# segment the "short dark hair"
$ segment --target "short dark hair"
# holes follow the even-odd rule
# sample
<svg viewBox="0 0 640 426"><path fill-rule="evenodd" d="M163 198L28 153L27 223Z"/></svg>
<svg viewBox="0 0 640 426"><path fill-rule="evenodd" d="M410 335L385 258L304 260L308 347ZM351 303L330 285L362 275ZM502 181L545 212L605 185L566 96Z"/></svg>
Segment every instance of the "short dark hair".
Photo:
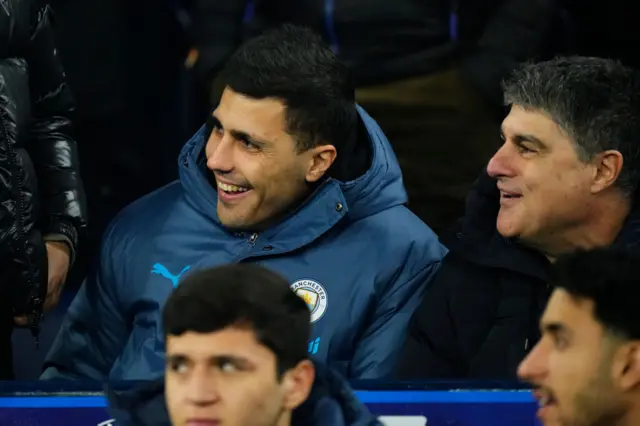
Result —
<svg viewBox="0 0 640 426"><path fill-rule="evenodd" d="M274 98L282 101L286 107L286 131L296 139L298 151L303 152L320 144L327 143L334 145L339 152L340 144L353 139L357 132L357 113L355 103L355 92L346 67L316 33L306 28L287 24L279 28L270 30L244 43L229 59L220 75L218 83L246 96L257 99Z"/></svg>
<svg viewBox="0 0 640 426"><path fill-rule="evenodd" d="M561 288L577 299L591 300L594 304L594 316L605 328L613 334L629 340L640 339L640 251L636 249L620 249L606 248L578 252L560 257L552 270L552 282L555 288Z"/></svg>
<svg viewBox="0 0 640 426"><path fill-rule="evenodd" d="M624 166L616 185L628 195L632 195L640 182L640 74L616 61L602 58L573 56L575 57L558 57L548 61L526 64L514 72L512 77L503 84L505 105L517 105L526 109L542 111L547 114L571 137L582 161L587 162L604 150L617 150L624 156Z"/></svg>
<svg viewBox="0 0 640 426"><path fill-rule="evenodd" d="M308 356L307 347L311 332L310 313L306 303L291 290L286 279L276 273L258 265L250 264L238 264L221 266L197 271L186 276L179 286L169 297L163 310L163 325L165 338L169 336L179 336L186 332L209 333L233 326L248 327L254 331L258 340L276 355L278 375L292 368Z"/></svg>

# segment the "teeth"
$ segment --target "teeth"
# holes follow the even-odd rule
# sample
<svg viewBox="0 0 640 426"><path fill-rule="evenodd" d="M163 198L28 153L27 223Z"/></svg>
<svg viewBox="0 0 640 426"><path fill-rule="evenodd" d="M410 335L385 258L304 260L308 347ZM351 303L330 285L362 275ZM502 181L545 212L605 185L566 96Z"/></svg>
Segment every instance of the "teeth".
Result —
<svg viewBox="0 0 640 426"><path fill-rule="evenodd" d="M245 192L249 189L241 187L240 187L233 185L226 184L221 182L218 182L217 184L219 188L226 192Z"/></svg>
<svg viewBox="0 0 640 426"><path fill-rule="evenodd" d="M542 396L544 397L540 398L538 402L539 406L539 407L543 407L547 405L549 403L550 399L548 396Z"/></svg>

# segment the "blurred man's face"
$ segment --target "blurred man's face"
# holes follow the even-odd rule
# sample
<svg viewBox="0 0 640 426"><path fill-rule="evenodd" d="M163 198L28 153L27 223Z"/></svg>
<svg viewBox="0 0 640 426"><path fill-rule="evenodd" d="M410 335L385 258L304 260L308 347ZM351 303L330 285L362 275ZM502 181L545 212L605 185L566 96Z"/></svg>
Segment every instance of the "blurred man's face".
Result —
<svg viewBox="0 0 640 426"><path fill-rule="evenodd" d="M254 332L248 329L230 327L220 331L204 334L189 332L179 336L167 336L166 348L167 360L165 379L165 388L167 405L173 426L289 426L291 411L307 399L314 377L313 365L308 361L304 361L278 378L276 358L271 351L256 340Z"/></svg>
<svg viewBox="0 0 640 426"><path fill-rule="evenodd" d="M578 301L570 296L566 291L558 289L554 291L541 321L543 336L520 366L518 373L521 378L533 384L536 388L534 394L539 403L538 416L545 426L616 426L629 409L623 384L626 379L618 377L624 374L624 360L615 354L621 346L605 334L603 327L593 318L593 303L587 300Z"/></svg>
<svg viewBox="0 0 640 426"><path fill-rule="evenodd" d="M533 242L550 235L558 234L577 226L585 219L592 196L591 189L594 168L581 160L571 140L552 119L542 112L530 111L514 105L502 124L503 145L491 159L487 169L489 175L497 179L497 185L500 192L500 208L497 220L497 229L504 237L519 237L523 240Z"/></svg>
<svg viewBox="0 0 640 426"><path fill-rule="evenodd" d="M218 191L217 214L222 225L235 229L253 229L263 227L278 219L284 212L296 205L309 191L309 184L319 181L335 159L336 151L332 145L323 145L299 153L293 136L286 132L286 108L282 101L275 99L256 99L245 96L226 88L217 107L213 113L214 127L206 146L207 166L215 176Z"/></svg>

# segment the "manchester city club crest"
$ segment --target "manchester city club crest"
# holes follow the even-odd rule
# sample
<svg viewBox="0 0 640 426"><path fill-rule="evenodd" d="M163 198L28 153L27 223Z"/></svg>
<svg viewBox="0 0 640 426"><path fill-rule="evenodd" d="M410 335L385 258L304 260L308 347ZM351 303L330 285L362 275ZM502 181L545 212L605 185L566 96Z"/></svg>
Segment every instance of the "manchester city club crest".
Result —
<svg viewBox="0 0 640 426"><path fill-rule="evenodd" d="M311 314L311 323L314 323L321 319L326 311L328 301L327 294L323 286L319 283L312 280L305 279L303 280L299 280L291 284L291 289L306 302Z"/></svg>

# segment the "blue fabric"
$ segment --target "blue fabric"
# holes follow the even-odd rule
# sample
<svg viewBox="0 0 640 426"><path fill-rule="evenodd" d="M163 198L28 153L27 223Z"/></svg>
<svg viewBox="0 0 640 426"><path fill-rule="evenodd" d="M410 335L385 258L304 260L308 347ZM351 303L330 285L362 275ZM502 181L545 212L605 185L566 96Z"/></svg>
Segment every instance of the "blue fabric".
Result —
<svg viewBox="0 0 640 426"><path fill-rule="evenodd" d="M345 380L329 368L316 363L316 377L310 394L307 400L293 412L291 426L382 426L375 416L370 413L366 407L356 396ZM108 409L118 426L170 426L164 398L164 383L161 379L151 383L145 384L136 389L120 392L107 389Z"/></svg>
<svg viewBox="0 0 640 426"><path fill-rule="evenodd" d="M373 155L370 169L356 180L345 182L328 179L305 204L286 220L258 235L227 232L216 218L216 191L208 181L202 152L206 142L203 127L184 147L180 157L180 180L160 189L129 206L111 224L104 238L99 268L87 278L69 309L60 331L47 358L42 378L79 377L119 380L146 380L161 376L164 366L164 353L160 315L162 306L181 277L196 269L234 262L257 262L282 274L293 285L315 298L313 336L309 349L314 358L327 363L349 379L377 379L391 376L410 318L446 251L431 230L404 206L407 200L398 163L386 138L374 120L359 108L360 116L368 132Z"/></svg>

